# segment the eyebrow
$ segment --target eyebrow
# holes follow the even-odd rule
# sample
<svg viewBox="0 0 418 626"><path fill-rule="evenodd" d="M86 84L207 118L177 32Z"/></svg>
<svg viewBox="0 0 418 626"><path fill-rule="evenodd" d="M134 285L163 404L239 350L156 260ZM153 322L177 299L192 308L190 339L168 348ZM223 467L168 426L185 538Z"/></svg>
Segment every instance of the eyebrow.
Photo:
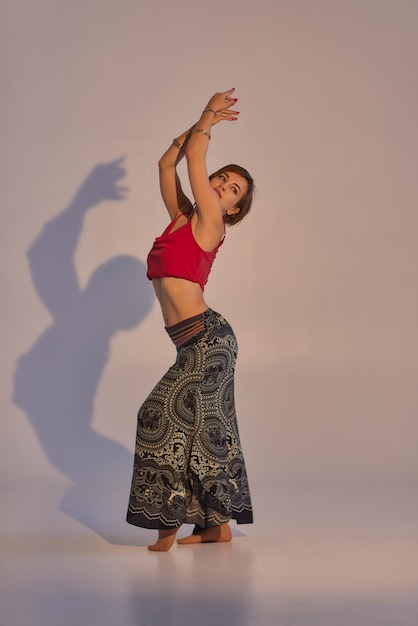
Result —
<svg viewBox="0 0 418 626"><path fill-rule="evenodd" d="M221 173L226 176L228 179L228 181L230 177L227 171L225 171ZM241 193L241 188L238 183L234 182L232 184L236 186L236 188L237 186L239 190Z"/></svg>

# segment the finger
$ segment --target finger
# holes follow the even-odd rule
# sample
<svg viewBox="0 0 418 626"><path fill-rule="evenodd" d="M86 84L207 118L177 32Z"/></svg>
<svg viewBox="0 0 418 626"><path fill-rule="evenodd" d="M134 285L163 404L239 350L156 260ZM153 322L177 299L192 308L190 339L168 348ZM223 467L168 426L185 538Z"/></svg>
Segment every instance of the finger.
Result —
<svg viewBox="0 0 418 626"><path fill-rule="evenodd" d="M231 89L221 93L224 97L224 101L227 102L233 102L235 99L231 97L231 96L235 90L235 88L233 88Z"/></svg>
<svg viewBox="0 0 418 626"><path fill-rule="evenodd" d="M224 116L226 117L222 117L218 120L219 122L224 121L235 121L239 119L237 116Z"/></svg>
<svg viewBox="0 0 418 626"><path fill-rule="evenodd" d="M218 109L221 111L226 111L231 109L229 108L236 104L237 100L236 98L231 98L230 100L225 102L224 106L222 106Z"/></svg>
<svg viewBox="0 0 418 626"><path fill-rule="evenodd" d="M218 111L216 115L222 119L223 118L227 118L234 117L240 114L240 112L239 111L225 110L223 111Z"/></svg>
<svg viewBox="0 0 418 626"><path fill-rule="evenodd" d="M224 116L224 114L226 115L230 114L237 115L241 112L230 109L226 109L222 111L217 111L217 113L215 114L219 115Z"/></svg>

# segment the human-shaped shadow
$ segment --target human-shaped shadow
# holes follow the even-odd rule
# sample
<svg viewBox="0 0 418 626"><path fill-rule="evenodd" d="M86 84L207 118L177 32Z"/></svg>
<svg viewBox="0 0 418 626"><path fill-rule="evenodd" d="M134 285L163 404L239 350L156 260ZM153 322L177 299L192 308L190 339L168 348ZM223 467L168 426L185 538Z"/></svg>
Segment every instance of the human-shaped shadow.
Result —
<svg viewBox="0 0 418 626"><path fill-rule="evenodd" d="M144 263L131 256L123 255L110 259L93 272L85 289L81 291L74 264L74 256L86 212L104 200L120 201L125 197L126 189L118 184L125 173L121 159L95 167L81 186L67 209L47 223L28 251L31 274L36 291L54 320L27 352L18 359L14 383L14 402L25 411L38 437L49 462L58 470L73 481L73 487L61 500L60 509L112 542L127 543L118 529L125 518L133 459L133 453L120 444L96 432L92 427L96 391L109 356L110 339L119 330L129 330L138 325L149 312L153 301L152 289L145 275ZM115 415L115 420L121 419L121 415Z"/></svg>

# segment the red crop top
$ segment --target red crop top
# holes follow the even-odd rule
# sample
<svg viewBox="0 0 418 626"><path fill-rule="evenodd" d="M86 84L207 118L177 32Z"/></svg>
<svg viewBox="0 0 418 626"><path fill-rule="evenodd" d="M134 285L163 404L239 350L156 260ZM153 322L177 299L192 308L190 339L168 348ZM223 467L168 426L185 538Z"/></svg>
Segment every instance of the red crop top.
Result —
<svg viewBox="0 0 418 626"><path fill-rule="evenodd" d="M182 278L199 284L203 291L219 247L223 242L223 238L215 250L210 252L205 251L199 246L194 237L191 226L191 218L182 226L173 232L169 232L180 215L170 223L161 236L156 238L147 259L148 270L146 275L150 280L159 278L170 277Z"/></svg>

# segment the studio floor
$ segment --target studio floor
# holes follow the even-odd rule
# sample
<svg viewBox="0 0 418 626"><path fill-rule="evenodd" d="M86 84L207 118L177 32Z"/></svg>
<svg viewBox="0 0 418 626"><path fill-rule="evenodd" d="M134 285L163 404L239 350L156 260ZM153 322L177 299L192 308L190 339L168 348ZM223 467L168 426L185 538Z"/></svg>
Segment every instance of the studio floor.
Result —
<svg viewBox="0 0 418 626"><path fill-rule="evenodd" d="M121 524L105 537L70 517L56 506L59 489L41 493L31 489L17 504L16 494L4 494L2 527L0 622L2 626L163 626L206 626L215 624L233 626L416 626L418 622L418 509L416 485L339 486L311 485L254 485L255 524L251 526L233 526L234 539L230 544L175 545L169 553L150 553L146 547L153 539L155 533ZM191 527L183 527L178 536L186 535Z"/></svg>

